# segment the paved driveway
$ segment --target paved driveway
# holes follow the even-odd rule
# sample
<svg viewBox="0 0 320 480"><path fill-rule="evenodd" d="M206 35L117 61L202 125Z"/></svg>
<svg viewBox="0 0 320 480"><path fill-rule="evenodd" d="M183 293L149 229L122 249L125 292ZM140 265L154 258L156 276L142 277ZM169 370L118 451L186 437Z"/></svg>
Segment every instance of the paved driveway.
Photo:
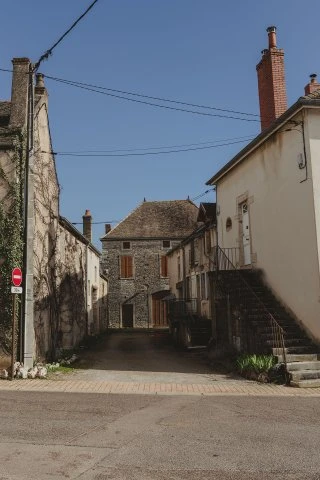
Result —
<svg viewBox="0 0 320 480"><path fill-rule="evenodd" d="M162 383L195 384L211 384L217 381L225 381L239 377L233 374L229 374L219 368L213 369L208 364L205 350L191 350L187 351L177 350L173 345L168 334L164 332L128 332L124 331L112 333L94 348L83 352L79 361L75 364L76 370L74 375L75 379L82 380L115 382Z"/></svg>

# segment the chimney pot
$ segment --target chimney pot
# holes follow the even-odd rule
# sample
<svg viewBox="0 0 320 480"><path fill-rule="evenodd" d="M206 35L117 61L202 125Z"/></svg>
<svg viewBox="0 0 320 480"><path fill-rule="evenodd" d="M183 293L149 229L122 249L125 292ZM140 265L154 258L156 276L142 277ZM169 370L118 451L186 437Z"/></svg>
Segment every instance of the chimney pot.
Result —
<svg viewBox="0 0 320 480"><path fill-rule="evenodd" d="M277 47L276 43L276 28L275 26L271 26L267 28L268 35L269 39L269 49L271 48L275 48Z"/></svg>
<svg viewBox="0 0 320 480"><path fill-rule="evenodd" d="M105 224L105 234L108 234L111 230L112 229L111 224Z"/></svg>
<svg viewBox="0 0 320 480"><path fill-rule="evenodd" d="M320 83L318 83L317 78L317 74L314 73L309 76L310 77L310 81L305 87L305 95L308 95L319 89L320 89Z"/></svg>

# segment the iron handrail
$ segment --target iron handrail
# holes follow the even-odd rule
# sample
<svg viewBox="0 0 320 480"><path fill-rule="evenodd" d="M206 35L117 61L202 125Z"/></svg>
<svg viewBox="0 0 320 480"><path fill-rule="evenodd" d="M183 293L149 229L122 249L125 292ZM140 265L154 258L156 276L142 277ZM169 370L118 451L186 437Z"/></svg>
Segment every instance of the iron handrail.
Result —
<svg viewBox="0 0 320 480"><path fill-rule="evenodd" d="M287 370L287 364L285 347L284 334L284 330L278 323L272 314L270 313L265 305L257 295L248 283L243 277L240 272L225 254L223 250L219 245L216 245L216 271L219 272L219 255L223 257L223 262L227 262L231 268L225 268L222 270L230 270L235 271L239 278L242 283L250 293L250 294L254 296L258 303L263 309L266 313L269 318L271 325L271 329L272 335L276 345L275 349L282 351L282 356L283 362L285 366L285 370Z"/></svg>

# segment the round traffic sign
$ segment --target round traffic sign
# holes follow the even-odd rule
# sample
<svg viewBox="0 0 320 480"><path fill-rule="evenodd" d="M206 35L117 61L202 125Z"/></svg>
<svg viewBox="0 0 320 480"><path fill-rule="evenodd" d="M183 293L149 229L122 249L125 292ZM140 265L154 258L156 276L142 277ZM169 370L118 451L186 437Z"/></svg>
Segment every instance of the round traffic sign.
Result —
<svg viewBox="0 0 320 480"><path fill-rule="evenodd" d="M20 268L14 268L12 271L12 282L14 286L18 287L21 285L22 281L22 272Z"/></svg>

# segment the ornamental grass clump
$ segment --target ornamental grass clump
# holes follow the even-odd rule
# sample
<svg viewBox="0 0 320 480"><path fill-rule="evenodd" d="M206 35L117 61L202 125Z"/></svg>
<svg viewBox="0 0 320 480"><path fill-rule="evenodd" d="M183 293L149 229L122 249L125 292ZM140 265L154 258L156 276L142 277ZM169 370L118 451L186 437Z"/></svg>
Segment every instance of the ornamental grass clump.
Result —
<svg viewBox="0 0 320 480"><path fill-rule="evenodd" d="M266 382L270 381L269 372L276 363L276 358L272 355L258 355L254 354L250 355L246 354L239 357L236 361L237 369L239 370L240 374L249 379L262 381Z"/></svg>

